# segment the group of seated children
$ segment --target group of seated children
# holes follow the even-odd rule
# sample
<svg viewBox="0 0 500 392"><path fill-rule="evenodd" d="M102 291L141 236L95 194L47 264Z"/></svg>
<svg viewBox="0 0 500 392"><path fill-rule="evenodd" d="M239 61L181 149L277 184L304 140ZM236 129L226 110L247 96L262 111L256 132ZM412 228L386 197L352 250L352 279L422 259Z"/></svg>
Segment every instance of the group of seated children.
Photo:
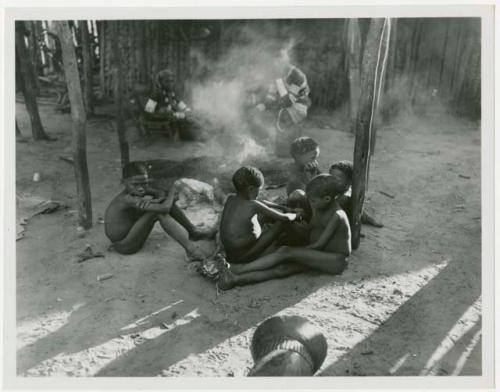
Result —
<svg viewBox="0 0 500 392"><path fill-rule="evenodd" d="M220 221L219 234L227 262L219 269L218 286L225 290L238 286L287 276L302 271L313 269L332 274L340 274L345 268L351 251L350 208L350 189L352 181L352 163L344 160L331 165L329 173L321 173L318 165L319 145L310 137L300 137L293 142L290 150L294 162L288 173L287 200L282 204L259 199L259 194L264 184L264 176L256 167L239 167L231 178L236 192L226 198ZM105 231L117 253L132 254L141 249L156 222L184 248L190 261L199 261L207 258L193 241L213 237L214 233L205 231L193 226L175 202L178 192L178 181L172 180L168 192L153 188L145 162L131 162L123 168L122 181L125 189L112 200L105 214ZM381 226L370 218L365 217L364 221Z"/></svg>

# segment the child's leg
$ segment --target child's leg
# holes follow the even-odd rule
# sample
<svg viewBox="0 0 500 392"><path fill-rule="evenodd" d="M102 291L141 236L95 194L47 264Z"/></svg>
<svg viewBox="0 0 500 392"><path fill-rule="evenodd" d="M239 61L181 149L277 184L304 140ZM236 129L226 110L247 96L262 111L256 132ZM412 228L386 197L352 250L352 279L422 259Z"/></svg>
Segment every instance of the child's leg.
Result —
<svg viewBox="0 0 500 392"><path fill-rule="evenodd" d="M240 265L232 265L231 269L234 274L241 274L256 271L269 269L284 262L296 262L311 268L332 274L339 274L346 268L346 255L338 253L331 253L305 248L299 248L281 247L277 252L266 255L249 263Z"/></svg>
<svg viewBox="0 0 500 392"><path fill-rule="evenodd" d="M232 260L232 262L237 263L247 263L255 259L260 256L271 246L283 229L283 222L277 222L271 226L268 230L264 231L251 248L247 250L242 254L238 256L237 260Z"/></svg>
<svg viewBox="0 0 500 392"><path fill-rule="evenodd" d="M240 274L235 274L227 269L222 272L218 281L219 287L224 290L230 289L236 286L240 286L276 279L282 278L301 272L306 271L308 268L296 263L291 263L287 264L282 264L266 270L256 271Z"/></svg>
<svg viewBox="0 0 500 392"><path fill-rule="evenodd" d="M170 210L170 216L174 219L186 229L189 235L189 239L196 240L206 238L212 238L215 234L215 230L212 229L208 230L199 228L193 225L192 223L181 209L174 203Z"/></svg>
<svg viewBox="0 0 500 392"><path fill-rule="evenodd" d="M147 212L138 219L130 229L126 237L119 241L113 243L113 247L118 253L125 254L133 254L141 249L152 230L156 221L158 220L158 214L151 212Z"/></svg>
<svg viewBox="0 0 500 392"><path fill-rule="evenodd" d="M183 226L179 224L176 220L169 215L165 214L159 216L159 221L162 227L168 235L169 235L181 245L185 250L188 255L192 261L201 260L205 259L206 257L200 249L189 240L188 233Z"/></svg>

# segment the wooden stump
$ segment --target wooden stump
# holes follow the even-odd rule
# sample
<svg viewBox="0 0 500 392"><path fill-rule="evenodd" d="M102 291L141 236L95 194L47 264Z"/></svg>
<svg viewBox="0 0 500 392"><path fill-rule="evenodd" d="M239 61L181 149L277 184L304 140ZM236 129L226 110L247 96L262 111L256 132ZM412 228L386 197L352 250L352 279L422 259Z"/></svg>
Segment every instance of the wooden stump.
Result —
<svg viewBox="0 0 500 392"><path fill-rule="evenodd" d="M79 223L83 228L87 229L92 226L92 217L91 196L87 163L86 150L86 116L77 64L77 60L71 31L67 21L56 22L56 28L62 48L63 64L71 109L71 114L73 122L72 137L73 157L77 191L77 206L79 217Z"/></svg>

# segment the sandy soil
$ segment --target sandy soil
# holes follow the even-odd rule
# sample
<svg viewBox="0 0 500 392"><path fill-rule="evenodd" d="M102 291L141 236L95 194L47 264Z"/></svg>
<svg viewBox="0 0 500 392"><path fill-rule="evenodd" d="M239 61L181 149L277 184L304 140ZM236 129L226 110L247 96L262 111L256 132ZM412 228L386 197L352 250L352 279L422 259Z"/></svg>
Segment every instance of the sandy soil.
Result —
<svg viewBox="0 0 500 392"><path fill-rule="evenodd" d="M155 230L140 254L125 257L109 251L102 224L97 223L111 198L120 190L119 177L120 167L116 136L109 120L97 119L88 121L88 155L95 226L81 239L77 234L72 166L58 157L70 154L71 122L69 115L55 114L52 103L41 103L42 118L48 132L58 141L17 143L17 193L61 200L69 205L68 209L30 219L24 239L17 242L17 374L27 376L243 376L252 365L249 346L253 330L263 319L276 314L298 314L309 318L323 330L329 345L327 358L318 375L327 376L394 375L481 375L481 285L480 134L478 125L441 114L406 117L378 130L377 151L373 159L366 208L386 225L382 229L364 226L361 246L351 257L346 272L335 277L312 273L235 289L217 296L214 285L187 269L182 249L160 230ZM307 133L320 141L323 166L339 159L352 159L354 138L332 119L324 118L308 125ZM203 144L175 142L159 137L149 143L131 142L132 159L156 158L181 159L205 154ZM87 243L106 256L81 263L74 262ZM25 135L30 128L23 103L17 103L17 118ZM112 278L98 283L97 275L112 273ZM41 172L41 182L33 182L33 172ZM391 199L378 191L394 195Z"/></svg>

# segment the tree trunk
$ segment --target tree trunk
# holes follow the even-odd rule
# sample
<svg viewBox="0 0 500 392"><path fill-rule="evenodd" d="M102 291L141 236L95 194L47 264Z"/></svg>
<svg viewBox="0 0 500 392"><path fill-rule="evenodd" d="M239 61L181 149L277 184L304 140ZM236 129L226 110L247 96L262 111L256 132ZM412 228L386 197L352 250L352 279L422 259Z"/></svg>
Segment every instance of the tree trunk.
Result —
<svg viewBox="0 0 500 392"><path fill-rule="evenodd" d="M22 134L18 125L17 118L15 121L16 140L17 141L25 141L25 140Z"/></svg>
<svg viewBox="0 0 500 392"><path fill-rule="evenodd" d="M56 22L56 27L62 48L63 64L71 108L71 114L73 122L72 135L72 142L74 165L77 193L77 206L79 217L79 224L85 229L89 229L92 225L92 218L91 195L86 153L86 133L85 129L86 117L78 69L77 64L77 60L71 31L67 21Z"/></svg>
<svg viewBox="0 0 500 392"><path fill-rule="evenodd" d="M111 34L114 70L114 96L116 111L116 125L119 143L122 167L129 162L129 147L126 139L125 128L123 113L123 85L122 81L123 77L123 73L119 41L119 21L111 21Z"/></svg>
<svg viewBox="0 0 500 392"><path fill-rule="evenodd" d="M389 49L391 30L391 19L387 18L386 17L380 38L376 75L375 84L375 104L373 108L373 115L370 145L370 155L373 155L375 150L377 130L380 124L380 107L384 89L384 85L386 78L386 68Z"/></svg>
<svg viewBox="0 0 500 392"><path fill-rule="evenodd" d="M16 22L15 35L16 33L16 72L19 72L19 76L18 80L25 99L25 103L30 117L32 132L34 140L49 140L49 138L45 132L42 125L37 104L35 86L33 85L32 68L28 51L24 39L24 27L23 22Z"/></svg>
<svg viewBox="0 0 500 392"><path fill-rule="evenodd" d="M34 85L37 96L40 94L40 83L38 79L39 71L41 67L40 55L39 54L37 39L35 25L34 21L26 21L26 28L29 33L29 37L28 42L30 59L32 71L33 85Z"/></svg>
<svg viewBox="0 0 500 392"><path fill-rule="evenodd" d="M98 44L99 50L99 84L101 97L104 97L106 93L105 82L106 84L105 71L105 40L107 39L105 36L105 23L107 22L101 21L97 21Z"/></svg>
<svg viewBox="0 0 500 392"><path fill-rule="evenodd" d="M374 87L376 74L376 67L381 33L384 25L384 19L371 19L364 50L361 71L361 90L363 93L360 97L359 109L356 122L356 132L353 162L352 210L352 244L354 249L358 249L360 237L361 219L363 210L365 195L365 190L368 178L370 145L370 137L372 122L372 109L375 98L376 100Z"/></svg>
<svg viewBox="0 0 500 392"><path fill-rule="evenodd" d="M358 19L354 18L348 20L347 33L347 69L349 84L350 99L349 100L349 110L350 128L351 132L355 132L356 117L358 112L358 108L360 93L360 69L361 47L361 38Z"/></svg>
<svg viewBox="0 0 500 392"><path fill-rule="evenodd" d="M93 65L91 59L91 55L90 40L87 22L83 20L80 23L80 27L83 57L83 85L84 101L86 113L87 117L93 115L93 104L92 100L93 90Z"/></svg>

